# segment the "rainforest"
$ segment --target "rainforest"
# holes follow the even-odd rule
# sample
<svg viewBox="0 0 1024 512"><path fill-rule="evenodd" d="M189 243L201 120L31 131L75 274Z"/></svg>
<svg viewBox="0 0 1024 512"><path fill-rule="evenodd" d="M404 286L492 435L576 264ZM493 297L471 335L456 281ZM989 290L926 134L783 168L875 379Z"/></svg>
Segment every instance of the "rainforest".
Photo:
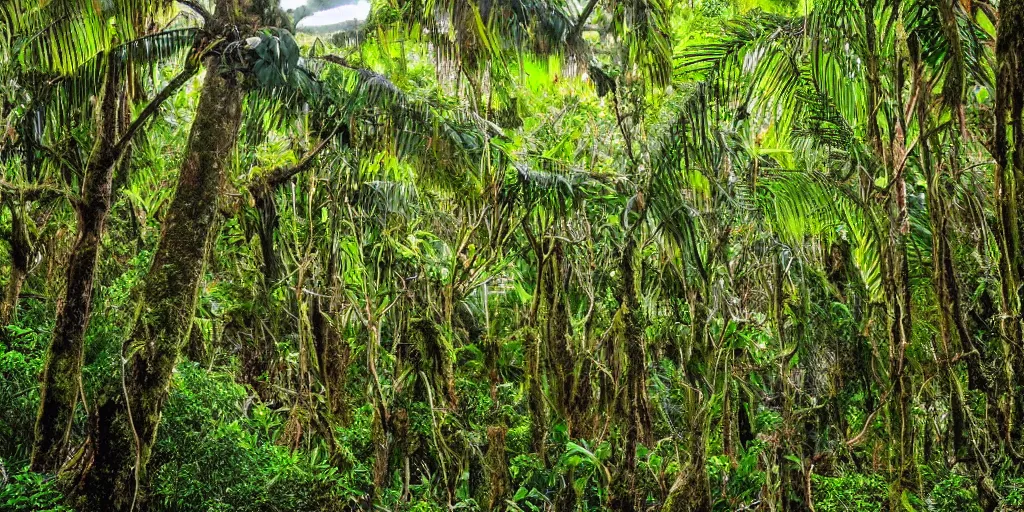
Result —
<svg viewBox="0 0 1024 512"><path fill-rule="evenodd" d="M287 511L736 512L988 512L1024 509L1024 0L0 0L0 511L159 512Z"/></svg>

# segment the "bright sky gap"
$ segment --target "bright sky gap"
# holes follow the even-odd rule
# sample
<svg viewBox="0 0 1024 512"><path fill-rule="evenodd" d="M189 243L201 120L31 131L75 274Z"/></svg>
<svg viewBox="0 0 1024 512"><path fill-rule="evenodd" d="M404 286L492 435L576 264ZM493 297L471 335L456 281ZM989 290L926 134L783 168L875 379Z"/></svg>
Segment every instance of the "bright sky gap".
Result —
<svg viewBox="0 0 1024 512"><path fill-rule="evenodd" d="M298 27L307 27L329 25L354 20L365 20L369 14L371 7L370 3L366 0L362 0L356 4L344 5L321 11L307 17L300 21ZM294 9L306 4L306 0L281 0L281 6L285 9Z"/></svg>

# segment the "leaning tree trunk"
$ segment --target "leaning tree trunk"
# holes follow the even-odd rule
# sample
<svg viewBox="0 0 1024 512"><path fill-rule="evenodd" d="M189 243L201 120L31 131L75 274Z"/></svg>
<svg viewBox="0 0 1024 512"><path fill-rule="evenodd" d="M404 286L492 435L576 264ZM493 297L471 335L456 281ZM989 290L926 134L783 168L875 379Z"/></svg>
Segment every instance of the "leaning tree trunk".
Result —
<svg viewBox="0 0 1024 512"><path fill-rule="evenodd" d="M206 61L207 73L179 175L175 197L164 220L162 236L149 271L142 284L135 324L123 347L123 392L107 398L98 408L93 428L92 463L80 480L80 510L131 510L135 505L154 443L172 372L182 344L190 330L208 243L215 217L218 195L241 124L243 88L219 56L211 56ZM214 18L206 29L228 35L251 31L258 21L250 0L219 0Z"/></svg>
<svg viewBox="0 0 1024 512"><path fill-rule="evenodd" d="M1024 197L1024 123L1021 118L1024 107L1024 0L1001 0L999 7L996 50L997 66L994 155L996 161L995 182L996 210L999 220L995 231L1000 248L999 267L1002 300L1001 329L1004 341L1002 347L1005 362L999 384L1006 397L1001 407L1010 431L1004 433L1004 441L1012 448L1013 442L1020 441L1020 423L1016 421L1016 410L1021 408L1020 396L1015 397L1014 389L1024 383L1024 372L1015 372L1014 368L1024 360L1020 317L1021 311L1021 299L1019 287L1024 276L1024 256L1021 252L1021 239L1022 233L1018 209ZM1008 134L1008 128L1012 128L1012 139Z"/></svg>
<svg viewBox="0 0 1024 512"><path fill-rule="evenodd" d="M68 260L64 295L59 303L51 343L48 349L41 388L40 407L37 415L31 466L36 472L58 469L61 455L66 448L72 417L79 393L80 374L83 362L85 334L88 326L95 272L102 234L111 203L113 174L118 162L126 158L131 139L157 111L160 105L195 73L195 67L190 64L158 93L134 122L128 123L127 100L123 89L119 59L112 52L107 55L106 70L95 113L97 130L94 143L84 174L81 197L76 203L78 234Z"/></svg>
<svg viewBox="0 0 1024 512"><path fill-rule="evenodd" d="M112 174L117 157L115 149L121 83L117 57L112 52L107 55L105 78L96 106L95 117L97 129L94 144L83 179L81 200L76 204L78 234L68 261L64 298L59 302L52 339L46 357L40 394L40 404L35 425L35 437L31 460L32 471L50 471L59 467L62 455L66 449L74 410L80 390L79 385L84 349L84 336L88 324L94 277L94 270L99 252L101 235L110 204Z"/></svg>

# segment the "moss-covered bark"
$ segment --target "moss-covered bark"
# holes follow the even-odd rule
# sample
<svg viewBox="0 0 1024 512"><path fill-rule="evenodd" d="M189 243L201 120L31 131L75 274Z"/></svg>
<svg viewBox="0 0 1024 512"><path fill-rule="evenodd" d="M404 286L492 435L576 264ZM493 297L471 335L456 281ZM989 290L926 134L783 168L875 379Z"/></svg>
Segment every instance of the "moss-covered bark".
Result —
<svg viewBox="0 0 1024 512"><path fill-rule="evenodd" d="M139 499L139 483L145 481L146 466L154 443L172 372L182 345L191 327L208 242L214 223L219 191L227 171L240 126L244 84L227 67L219 55L206 59L207 73L179 175L174 199L163 222L163 232L149 271L141 286L135 323L123 347L123 392L107 397L98 408L92 431L92 463L79 480L80 510L131 510ZM231 36L250 34L260 18L249 0L220 0L209 30Z"/></svg>
<svg viewBox="0 0 1024 512"><path fill-rule="evenodd" d="M647 390L648 375L646 349L641 323L635 265L636 242L630 237L625 243L620 256L619 268L621 272L618 294L619 309L613 322L618 322L617 351L623 356L622 372L623 386L618 407L623 438L622 457L612 490L611 506L618 510L644 510L646 498L638 491L636 469L636 451L640 444L651 446L652 428L651 406Z"/></svg>
<svg viewBox="0 0 1024 512"><path fill-rule="evenodd" d="M706 473L706 453L704 447L705 440L701 432L702 428L693 429L691 440L695 448L692 452L690 462L681 468L662 508L662 512L708 512L712 511L710 485Z"/></svg>
<svg viewBox="0 0 1024 512"><path fill-rule="evenodd" d="M106 57L104 82L99 94L95 112L96 136L84 174L80 199L75 202L78 233L67 262L64 295L59 301L54 330L45 363L39 410L37 416L31 467L38 472L57 469L66 446L73 412L79 395L80 374L83 361L85 334L88 327L95 270L100 250L102 235L112 200L114 168L129 166L131 141L143 125L155 114L162 103L194 74L196 66L190 65L157 94L135 121L130 122L131 110L123 81L123 71L119 57L112 51Z"/></svg>
<svg viewBox="0 0 1024 512"><path fill-rule="evenodd" d="M59 303L52 339L46 357L40 394L40 405L36 420L31 466L34 471L48 471L57 469L66 450L71 423L80 390L79 385L84 349L84 336L88 325L96 262L99 254L101 236L110 205L112 174L119 152L115 149L118 127L118 107L121 94L121 75L117 58L111 51L106 58L105 80L96 104L95 119L97 128L94 143L85 172L80 201L76 203L78 234L68 260L64 296Z"/></svg>
<svg viewBox="0 0 1024 512"><path fill-rule="evenodd" d="M527 391L528 403L532 426L532 448L546 463L546 448L548 413L543 391L543 376L541 372L542 350L541 341L536 331L538 329L540 310L542 304L543 286L545 275L544 255L538 245L534 243L534 251L537 256L537 273L534 296L527 320L528 324L523 343L525 352L525 386Z"/></svg>
<svg viewBox="0 0 1024 512"><path fill-rule="evenodd" d="M700 403L703 397L697 390L702 388L698 376L690 370L704 365L709 339L708 326L709 316L704 297L695 287L690 287L687 293L691 325L689 347L690 361L685 362L689 389L686 393L687 399L687 435L689 442L689 462L680 469L662 508L662 512L711 512L711 489L706 470L706 418Z"/></svg>
<svg viewBox="0 0 1024 512"><path fill-rule="evenodd" d="M4 328L12 322L16 311L22 287L27 277L31 250L31 240L28 234L28 224L23 212L12 206L11 211L12 225L9 239L11 264L11 272L5 287L3 300L0 304L0 341L4 340L5 332Z"/></svg>
<svg viewBox="0 0 1024 512"><path fill-rule="evenodd" d="M996 52L997 70L994 147L993 155L997 163L994 179L998 225L995 231L1000 249L999 268L1002 301L1001 328L1004 340L1002 345L1004 362L999 380L1004 396L1001 408L1011 431L1004 435L1019 443L1022 430L1018 415L1024 403L1014 389L1024 384L1024 372L1016 369L1024 358L1022 340L1020 284L1024 276L1024 255L1021 251L1022 224L1018 209L1024 198L1024 101L1024 0L1002 0L999 5Z"/></svg>

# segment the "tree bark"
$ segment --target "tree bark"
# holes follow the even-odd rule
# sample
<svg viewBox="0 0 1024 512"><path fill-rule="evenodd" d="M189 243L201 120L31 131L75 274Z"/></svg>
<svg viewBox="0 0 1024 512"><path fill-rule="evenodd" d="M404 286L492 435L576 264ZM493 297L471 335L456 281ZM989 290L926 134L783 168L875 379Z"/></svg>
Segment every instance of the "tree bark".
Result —
<svg viewBox="0 0 1024 512"><path fill-rule="evenodd" d="M651 406L647 389L648 376L645 340L641 324L640 305L638 297L635 261L636 240L629 234L620 254L619 267L621 274L618 293L619 309L613 322L618 322L620 331L617 335L619 346L616 351L624 356L622 377L624 389L618 407L624 440L622 459L612 491L612 507L618 510L629 511L644 510L646 498L636 485L636 451L639 445L651 446L652 430Z"/></svg>
<svg viewBox="0 0 1024 512"><path fill-rule="evenodd" d="M44 367L31 461L31 470L40 472L51 471L57 468L66 449L75 407L78 400L81 369L84 355L84 337L88 324L95 268L104 224L109 208L113 169L118 156L115 151L121 82L118 58L111 52L106 55L105 79L96 105L95 118L97 129L94 144L86 168L82 186L82 196L76 207L78 234L67 264L65 293L57 308L56 322Z"/></svg>
<svg viewBox="0 0 1024 512"><path fill-rule="evenodd" d="M708 390L700 383L698 378L687 368L686 377L690 388L686 391L689 447L690 461L681 467L662 508L662 512L710 512L712 508L711 490L706 467L707 462L706 445L706 413L701 412L702 393ZM704 295L693 286L687 292L691 326L689 358L698 358L697 366L704 363L709 345L708 322L710 321ZM691 366L690 360L683 365Z"/></svg>
<svg viewBox="0 0 1024 512"><path fill-rule="evenodd" d="M1024 256L1020 251L1021 228L1018 209L1024 189L1024 126L1021 117L1024 106L1024 0L1003 0L999 6L996 51L997 69L994 142L996 211L999 221L995 231L1000 248L999 265L1002 305L1001 317L1002 347L1004 363L999 384L1006 397L1000 408L1010 428L1002 434L1008 445L1019 441L1021 429L1015 417L1022 405L1013 390L1024 382L1023 373L1013 371L1024 359L1022 344L1020 283L1024 275ZM1008 133L1008 122L1012 127L1012 141Z"/></svg>
<svg viewBox="0 0 1024 512"><path fill-rule="evenodd" d="M891 190L882 205L886 219L881 245L882 259L882 282L886 300L889 346L889 380L892 388L888 406L889 430L892 440L893 468L890 483L890 506L898 507L904 491L912 487L916 478L914 451L914 424L911 412L911 379L907 354L912 326L908 263L905 237L909 228L906 198L906 185L902 164L897 168L897 152L901 151L906 127L890 118L886 124L895 131L890 138L892 146L885 146L878 117L883 93L878 49L880 40L875 17L878 6L877 0L862 0L865 25L866 54L867 120L867 140L880 164L880 169L888 174ZM862 173L862 197L866 200L871 197L873 176L868 173ZM902 82L902 67L896 62L897 82ZM897 92L901 90L899 84L894 86Z"/></svg>
<svg viewBox="0 0 1024 512"><path fill-rule="evenodd" d="M214 223L219 192L236 142L241 121L243 86L218 54L206 60L207 73L179 175L175 196L163 223L163 232L149 271L142 284L135 324L122 349L123 373L123 392L107 397L97 409L92 435L93 461L79 480L80 510L84 512L103 510L131 511L136 505L156 435L172 372L182 345L190 330L205 260L206 249ZM250 0L218 0L215 15L207 29L212 33L243 37L257 27L260 19Z"/></svg>
<svg viewBox="0 0 1024 512"><path fill-rule="evenodd" d="M16 211L15 205L9 205L12 217L12 229L10 235L11 274L5 287L3 302L0 302L0 341L4 340L6 336L5 328L14 321L21 290L28 273L29 262L31 255L31 240L28 234L28 220L23 212Z"/></svg>
<svg viewBox="0 0 1024 512"><path fill-rule="evenodd" d="M39 410L37 414L31 466L34 471L52 471L59 467L61 455L67 447L70 425L79 394L80 374L83 362L85 334L88 327L95 273L104 227L112 201L112 179L119 161L126 157L133 137L157 111L159 106L195 73L195 66L189 65L157 95L135 121L128 123L128 111L119 59L112 52L107 55L106 70L95 113L97 132L84 175L80 200L75 203L78 234L67 265L64 295L58 304L55 325L44 368Z"/></svg>
<svg viewBox="0 0 1024 512"><path fill-rule="evenodd" d="M973 435L968 444L964 429L965 420L971 413L962 389L952 356L954 333L958 339L960 352L966 356L969 383L985 392L987 411L995 405L992 389L981 367L982 358L974 343L964 321L951 244L946 191L943 182L943 165L937 163L941 158L941 150L934 150L927 134L931 133L930 87L924 76L924 64L921 58L921 48L917 35L912 33L908 42L913 66L913 86L917 93L916 112L919 136L919 157L927 182L927 203L932 236L933 284L939 307L939 336L936 342L937 365L946 379L950 402L954 458L967 461L974 473L980 502L995 504L998 500L994 489L987 485L989 474L984 455ZM960 109L962 88L946 86L944 90L944 103L955 114ZM953 142L954 156L949 160L957 162L958 143ZM927 450L923 461L928 461ZM995 410L993 416L1001 416Z"/></svg>

